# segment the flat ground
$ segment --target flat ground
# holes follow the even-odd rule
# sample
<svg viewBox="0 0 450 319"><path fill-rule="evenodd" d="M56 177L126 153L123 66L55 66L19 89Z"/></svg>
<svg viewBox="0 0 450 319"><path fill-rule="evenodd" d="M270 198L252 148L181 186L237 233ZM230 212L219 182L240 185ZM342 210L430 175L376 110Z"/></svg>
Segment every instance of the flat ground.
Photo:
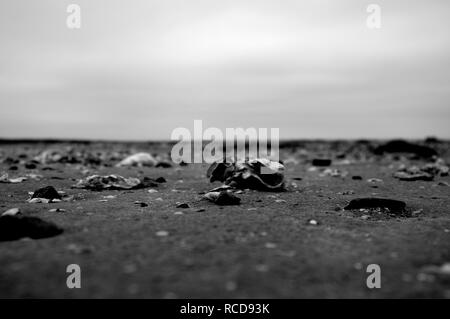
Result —
<svg viewBox="0 0 450 319"><path fill-rule="evenodd" d="M11 178L31 173L44 176L39 180L30 179L18 184L0 183L0 213L14 207L20 208L25 215L36 216L55 223L65 229L64 233L56 237L39 240L25 239L0 243L0 297L5 298L361 298L417 298L450 297L450 278L444 274L428 274L425 269L431 265L440 266L450 261L450 190L442 182L450 183L450 177L439 177L432 181L403 182L391 177L400 164L424 165L426 160L411 160L404 156L374 156L367 151L369 143L349 143L304 142L283 148L281 159L285 161L288 191L281 193L246 191L238 195L242 200L241 206L221 207L203 200L201 193L221 184L216 182L211 185L205 176L208 165L199 164L166 168L114 168L118 157L138 151L165 155L171 148L165 144L138 144L12 143L0 145L0 172L8 172ZM159 192L149 193L148 189L98 192L70 188L77 180L92 174L112 174L134 177L164 177L168 182L156 188ZM68 148L106 155L102 165L53 163L37 165L37 169L26 169L23 163L10 163L7 158L28 161L45 149L64 149ZM408 217L396 217L380 214L366 216L362 213L341 210L352 198L373 196L405 200L412 215ZM75 197L73 201L48 204L27 203L29 192L50 185ZM333 158L332 167L349 173L346 177L321 176L322 169L311 169L310 159L319 156ZM66 285L66 266L77 263L82 269L82 288L70 290ZM381 268L382 288L371 290L366 287L366 266L377 263ZM449 159L449 143L433 144L445 161ZM176 202L189 203L190 209L176 208ZM149 207L138 207L134 201L146 202ZM169 232L167 237L156 236L159 231ZM62 208L66 212L49 212L53 208ZM353 175L360 175L363 180L352 180ZM108 194L117 196L102 202ZM368 182L373 177L383 181ZM310 224L311 219L317 221L317 225Z"/></svg>

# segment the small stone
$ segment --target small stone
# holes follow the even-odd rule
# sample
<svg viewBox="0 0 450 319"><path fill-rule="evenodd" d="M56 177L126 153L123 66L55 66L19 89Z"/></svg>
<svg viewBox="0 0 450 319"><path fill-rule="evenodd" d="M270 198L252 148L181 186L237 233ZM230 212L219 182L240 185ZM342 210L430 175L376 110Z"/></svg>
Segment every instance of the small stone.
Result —
<svg viewBox="0 0 450 319"><path fill-rule="evenodd" d="M51 200L57 199L60 200L62 199L61 196L56 190L53 186L48 186L43 188L42 188L35 191L32 196L31 199L40 198Z"/></svg>
<svg viewBox="0 0 450 319"><path fill-rule="evenodd" d="M37 168L36 164L32 163L26 163L25 166L26 169L35 169Z"/></svg>
<svg viewBox="0 0 450 319"><path fill-rule="evenodd" d="M93 252L94 248L89 246L82 246L75 244L70 244L65 248L69 251L75 254L88 254Z"/></svg>
<svg viewBox="0 0 450 319"><path fill-rule="evenodd" d="M186 209L191 207L186 203L177 203L176 208L179 208Z"/></svg>
<svg viewBox="0 0 450 319"><path fill-rule="evenodd" d="M21 214L21 212L19 208L13 208L11 209L10 209L4 212L1 216L14 216L20 214Z"/></svg>
<svg viewBox="0 0 450 319"><path fill-rule="evenodd" d="M359 198L351 201L344 209L347 210L374 209L372 208L385 208L389 209L392 213L399 213L403 212L406 208L406 203L402 201L390 199L378 198Z"/></svg>
<svg viewBox="0 0 450 319"><path fill-rule="evenodd" d="M169 236L169 232L167 231L158 231L157 233L156 231L156 236L159 237L165 237Z"/></svg>
<svg viewBox="0 0 450 319"><path fill-rule="evenodd" d="M223 192L210 192L204 195L204 199L205 198L211 201L220 206L239 205L241 201L241 199L230 193L226 191L221 191Z"/></svg>
<svg viewBox="0 0 450 319"><path fill-rule="evenodd" d="M374 178L370 178L372 179L368 179L367 182L370 183L382 183L383 181L382 179Z"/></svg>
<svg viewBox="0 0 450 319"><path fill-rule="evenodd" d="M48 222L36 217L25 216L17 215L13 216L0 216L0 241L7 241L16 240L27 237L29 238L36 239L46 238L56 236L62 233L63 229L52 223Z"/></svg>
<svg viewBox="0 0 450 319"><path fill-rule="evenodd" d="M313 159L312 164L313 166L320 167L326 167L331 165L332 161L333 160L327 159Z"/></svg>
<svg viewBox="0 0 450 319"><path fill-rule="evenodd" d="M355 175L357 176L352 176L352 180L361 180L364 179L360 176Z"/></svg>
<svg viewBox="0 0 450 319"><path fill-rule="evenodd" d="M277 248L277 245L274 243L269 243L271 242L267 243L266 242L265 247L268 249L273 249Z"/></svg>
<svg viewBox="0 0 450 319"><path fill-rule="evenodd" d="M184 213L182 212L175 212L174 215L184 215Z"/></svg>
<svg viewBox="0 0 450 319"><path fill-rule="evenodd" d="M286 203L286 200L280 199L275 200L276 203Z"/></svg>
<svg viewBox="0 0 450 319"><path fill-rule="evenodd" d="M158 190L154 189L150 189L149 191L148 189L148 193L152 193L150 194L154 193L158 193Z"/></svg>
<svg viewBox="0 0 450 319"><path fill-rule="evenodd" d="M49 199L41 198L33 198L27 201L30 203L50 203L50 200Z"/></svg>
<svg viewBox="0 0 450 319"><path fill-rule="evenodd" d="M318 225L318 222L315 220L312 219L307 222L311 225Z"/></svg>
<svg viewBox="0 0 450 319"><path fill-rule="evenodd" d="M144 202L143 202L138 201L134 202L134 204L139 206L142 207L148 207L148 204Z"/></svg>
<svg viewBox="0 0 450 319"><path fill-rule="evenodd" d="M49 212L66 212L66 210L64 209L58 208L54 208L56 209L50 209Z"/></svg>

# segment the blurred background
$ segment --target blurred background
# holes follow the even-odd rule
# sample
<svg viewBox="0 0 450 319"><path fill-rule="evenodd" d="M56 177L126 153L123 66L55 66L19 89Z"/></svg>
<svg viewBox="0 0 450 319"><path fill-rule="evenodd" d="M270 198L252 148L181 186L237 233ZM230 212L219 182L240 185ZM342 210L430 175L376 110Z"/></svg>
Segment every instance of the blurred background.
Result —
<svg viewBox="0 0 450 319"><path fill-rule="evenodd" d="M178 127L193 129L193 120L200 119L208 127L280 128L280 138L421 138L431 135L450 139L450 39L449 0L388 1L248 0L193 0L135 1L90 0L50 1L1 0L0 5L0 138L64 138L134 140L168 140L173 130ZM76 2L81 8L81 29L70 29L66 26L67 6ZM367 28L367 5L375 3L381 7L381 29Z"/></svg>

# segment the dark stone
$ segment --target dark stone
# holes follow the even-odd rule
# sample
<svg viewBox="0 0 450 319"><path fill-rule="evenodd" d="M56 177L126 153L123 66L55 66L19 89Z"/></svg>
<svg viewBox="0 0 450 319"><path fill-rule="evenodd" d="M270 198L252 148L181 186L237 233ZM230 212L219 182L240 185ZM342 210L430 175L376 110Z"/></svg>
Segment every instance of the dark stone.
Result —
<svg viewBox="0 0 450 319"><path fill-rule="evenodd" d="M359 198L351 201L344 209L347 210L369 209L378 208L388 208L391 212L395 212L402 213L406 208L406 203L402 201L390 199L378 198Z"/></svg>
<svg viewBox="0 0 450 319"><path fill-rule="evenodd" d="M141 179L141 185L139 185L143 188L152 187L157 187L158 185L157 181L148 177L143 177L145 178Z"/></svg>
<svg viewBox="0 0 450 319"><path fill-rule="evenodd" d="M222 206L236 205L240 205L241 199L230 193L225 191L221 192L220 193L220 194L215 201L216 204Z"/></svg>
<svg viewBox="0 0 450 319"><path fill-rule="evenodd" d="M53 237L63 233L63 229L52 223L48 222L36 217L20 216L2 216L0 219L0 241L9 241L16 240L27 237L34 239L37 239Z"/></svg>
<svg viewBox="0 0 450 319"><path fill-rule="evenodd" d="M420 158L429 158L438 155L436 151L429 147L411 143L406 141L400 140L394 140L389 142L374 149L374 154L381 155L385 153L406 153L413 154Z"/></svg>
<svg viewBox="0 0 450 319"><path fill-rule="evenodd" d="M48 186L37 190L33 193L32 198L44 198L49 200L58 199L60 200L61 198L60 194L59 194L53 186Z"/></svg>
<svg viewBox="0 0 450 319"><path fill-rule="evenodd" d="M37 167L38 166L34 163L26 163L25 166L26 169L36 169Z"/></svg>
<svg viewBox="0 0 450 319"><path fill-rule="evenodd" d="M14 165L19 163L19 160L18 159L14 159L10 157L8 157L4 159L3 162L6 165Z"/></svg>
<svg viewBox="0 0 450 319"><path fill-rule="evenodd" d="M432 136L428 137L427 137L424 142L428 144L434 144L441 143L443 142L436 137Z"/></svg>
<svg viewBox="0 0 450 319"><path fill-rule="evenodd" d="M332 160L328 159L313 159L312 164L313 166L322 167L326 167L331 165L332 164Z"/></svg>
<svg viewBox="0 0 450 319"><path fill-rule="evenodd" d="M137 205L141 207L148 207L148 204L144 202L135 202L135 205Z"/></svg>
<svg viewBox="0 0 450 319"><path fill-rule="evenodd" d="M435 177L431 174L425 172L421 173L415 173L401 172L397 172L393 174L393 177L398 179L402 181L433 181Z"/></svg>
<svg viewBox="0 0 450 319"><path fill-rule="evenodd" d="M364 179L360 176L352 176L352 180L361 180Z"/></svg>
<svg viewBox="0 0 450 319"><path fill-rule="evenodd" d="M172 166L172 164L168 162L162 161L160 162L158 162L156 166L158 168L171 168Z"/></svg>
<svg viewBox="0 0 450 319"><path fill-rule="evenodd" d="M160 177L155 180L157 183L166 183L167 182L165 178L164 177Z"/></svg>

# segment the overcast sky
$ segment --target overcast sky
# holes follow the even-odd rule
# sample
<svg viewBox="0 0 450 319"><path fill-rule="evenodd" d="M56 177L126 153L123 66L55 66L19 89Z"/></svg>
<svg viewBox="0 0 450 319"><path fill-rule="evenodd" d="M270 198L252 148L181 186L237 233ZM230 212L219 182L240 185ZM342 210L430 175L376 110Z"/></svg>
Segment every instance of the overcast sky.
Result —
<svg viewBox="0 0 450 319"><path fill-rule="evenodd" d="M202 119L205 127L280 128L281 138L357 138L424 137L429 135L450 138L450 0L399 1L237 0L178 0L140 1L84 0L58 1L0 0L0 137L36 137L124 139L170 139L171 131L177 127L193 128L193 120ZM81 6L81 29L71 30L66 27L66 8L72 2ZM366 27L367 7L371 2L381 5L381 29L370 29Z"/></svg>

